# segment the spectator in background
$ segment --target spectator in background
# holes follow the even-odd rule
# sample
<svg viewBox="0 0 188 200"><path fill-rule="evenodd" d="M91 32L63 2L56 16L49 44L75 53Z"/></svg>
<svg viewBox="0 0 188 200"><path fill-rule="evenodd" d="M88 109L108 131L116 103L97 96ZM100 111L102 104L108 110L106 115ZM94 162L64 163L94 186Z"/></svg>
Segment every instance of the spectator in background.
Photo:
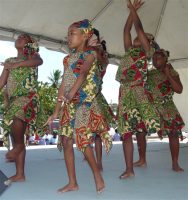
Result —
<svg viewBox="0 0 188 200"><path fill-rule="evenodd" d="M53 145L57 144L58 138L57 131L55 130L53 130L53 134L50 140L50 144Z"/></svg>
<svg viewBox="0 0 188 200"><path fill-rule="evenodd" d="M50 141L52 137L52 135L48 129L45 134L45 135L41 138L45 140L45 144L47 145L50 144Z"/></svg>
<svg viewBox="0 0 188 200"><path fill-rule="evenodd" d="M117 130L116 128L115 130L115 134L113 136L113 141L120 141L120 135Z"/></svg>
<svg viewBox="0 0 188 200"><path fill-rule="evenodd" d="M34 144L35 142L35 135L33 133L29 138L29 144Z"/></svg>

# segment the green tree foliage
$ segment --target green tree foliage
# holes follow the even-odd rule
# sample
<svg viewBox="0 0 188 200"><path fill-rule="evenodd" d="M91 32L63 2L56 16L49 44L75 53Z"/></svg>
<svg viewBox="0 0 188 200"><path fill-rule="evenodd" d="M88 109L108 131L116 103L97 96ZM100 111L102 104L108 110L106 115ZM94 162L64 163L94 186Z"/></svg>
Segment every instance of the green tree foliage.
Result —
<svg viewBox="0 0 188 200"><path fill-rule="evenodd" d="M57 95L58 89L51 86L50 87L48 83L39 82L38 91L39 96L40 100L40 109L37 118L37 126L38 128L42 128L42 127L47 120L50 115L52 115L55 107Z"/></svg>
<svg viewBox="0 0 188 200"><path fill-rule="evenodd" d="M59 87L61 80L61 71L59 70L54 70L48 78L50 82L52 87L57 89Z"/></svg>
<svg viewBox="0 0 188 200"><path fill-rule="evenodd" d="M5 88L1 90L0 93L0 118L2 118L5 110L5 106L6 107L8 103L8 98L7 91Z"/></svg>
<svg viewBox="0 0 188 200"><path fill-rule="evenodd" d="M4 111L4 99L2 91L0 93L0 115L2 115Z"/></svg>

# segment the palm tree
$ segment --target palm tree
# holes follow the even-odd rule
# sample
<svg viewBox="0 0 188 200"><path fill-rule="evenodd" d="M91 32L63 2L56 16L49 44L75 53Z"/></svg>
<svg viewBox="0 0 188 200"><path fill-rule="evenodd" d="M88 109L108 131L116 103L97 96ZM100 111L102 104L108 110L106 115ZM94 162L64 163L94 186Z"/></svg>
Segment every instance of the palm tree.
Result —
<svg viewBox="0 0 188 200"><path fill-rule="evenodd" d="M57 88L59 87L61 79L61 71L59 70L54 70L52 74L51 72L51 75L47 78L50 80L51 84L52 87Z"/></svg>

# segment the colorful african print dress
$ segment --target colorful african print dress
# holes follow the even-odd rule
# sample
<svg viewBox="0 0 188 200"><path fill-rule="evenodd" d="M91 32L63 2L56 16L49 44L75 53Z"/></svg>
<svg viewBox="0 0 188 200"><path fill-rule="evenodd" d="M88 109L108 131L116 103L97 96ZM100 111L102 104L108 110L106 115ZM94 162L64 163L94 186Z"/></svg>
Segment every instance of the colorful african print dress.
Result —
<svg viewBox="0 0 188 200"><path fill-rule="evenodd" d="M120 82L119 96L118 115L118 131L121 135L123 140L127 139L129 137L133 134L141 132L148 133L154 133L158 131L160 127L159 121L159 117L156 113L155 109L148 100L148 96L147 73L147 58L145 53L142 49L138 48L130 48L126 53L122 59L116 75L116 80Z"/></svg>
<svg viewBox="0 0 188 200"><path fill-rule="evenodd" d="M173 95L174 93L171 87L171 85L166 76L164 73L156 69L154 69L148 72L148 83L152 92L153 102L154 100L154 105L156 109L159 113L160 115L161 125L161 129L158 133L161 138L166 135L173 134L182 138L182 132L181 130L184 126L184 122L173 101ZM170 72L172 76L179 76L177 72L172 68L170 68Z"/></svg>
<svg viewBox="0 0 188 200"><path fill-rule="evenodd" d="M95 135L98 134L101 138L105 147L106 151L109 152L111 148L112 144L112 140L108 132L109 128L109 124L112 118L111 116L109 107L106 101L101 92L101 88L102 82L100 77L101 73L97 64L97 57L95 51L91 50L88 50L82 53L73 53L67 56L64 60L64 66L65 68L63 78L65 89L65 93L69 92L76 81L80 74L80 67L83 65L85 57L90 54L94 55L95 59L84 82L79 90L76 94L72 101L68 104L65 103L62 108L60 124L61 128L61 135L71 138L75 135L75 139L78 150L84 151L86 147L94 142Z"/></svg>
<svg viewBox="0 0 188 200"><path fill-rule="evenodd" d="M4 115L3 122L3 126L5 133L10 133L10 126L13 121L14 118L18 118L22 120L32 127L36 126L35 125L36 115L38 111L38 100L37 87L38 69L33 67L27 67L21 66L23 67L13 68L9 70L9 74L7 82L6 87L8 98L8 105L6 108ZM10 58L5 61L11 63L16 62L19 60L16 58ZM25 58L21 59L25 61Z"/></svg>

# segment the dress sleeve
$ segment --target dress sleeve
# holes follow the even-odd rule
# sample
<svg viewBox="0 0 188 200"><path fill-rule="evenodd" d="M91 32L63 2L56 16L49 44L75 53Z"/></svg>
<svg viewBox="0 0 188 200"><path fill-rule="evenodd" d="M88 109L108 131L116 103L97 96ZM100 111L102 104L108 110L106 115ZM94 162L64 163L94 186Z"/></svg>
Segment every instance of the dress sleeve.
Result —
<svg viewBox="0 0 188 200"><path fill-rule="evenodd" d="M95 50L91 49L86 51L85 51L83 55L83 56L85 60L85 57L89 55L93 55L96 60L97 58L97 54Z"/></svg>

